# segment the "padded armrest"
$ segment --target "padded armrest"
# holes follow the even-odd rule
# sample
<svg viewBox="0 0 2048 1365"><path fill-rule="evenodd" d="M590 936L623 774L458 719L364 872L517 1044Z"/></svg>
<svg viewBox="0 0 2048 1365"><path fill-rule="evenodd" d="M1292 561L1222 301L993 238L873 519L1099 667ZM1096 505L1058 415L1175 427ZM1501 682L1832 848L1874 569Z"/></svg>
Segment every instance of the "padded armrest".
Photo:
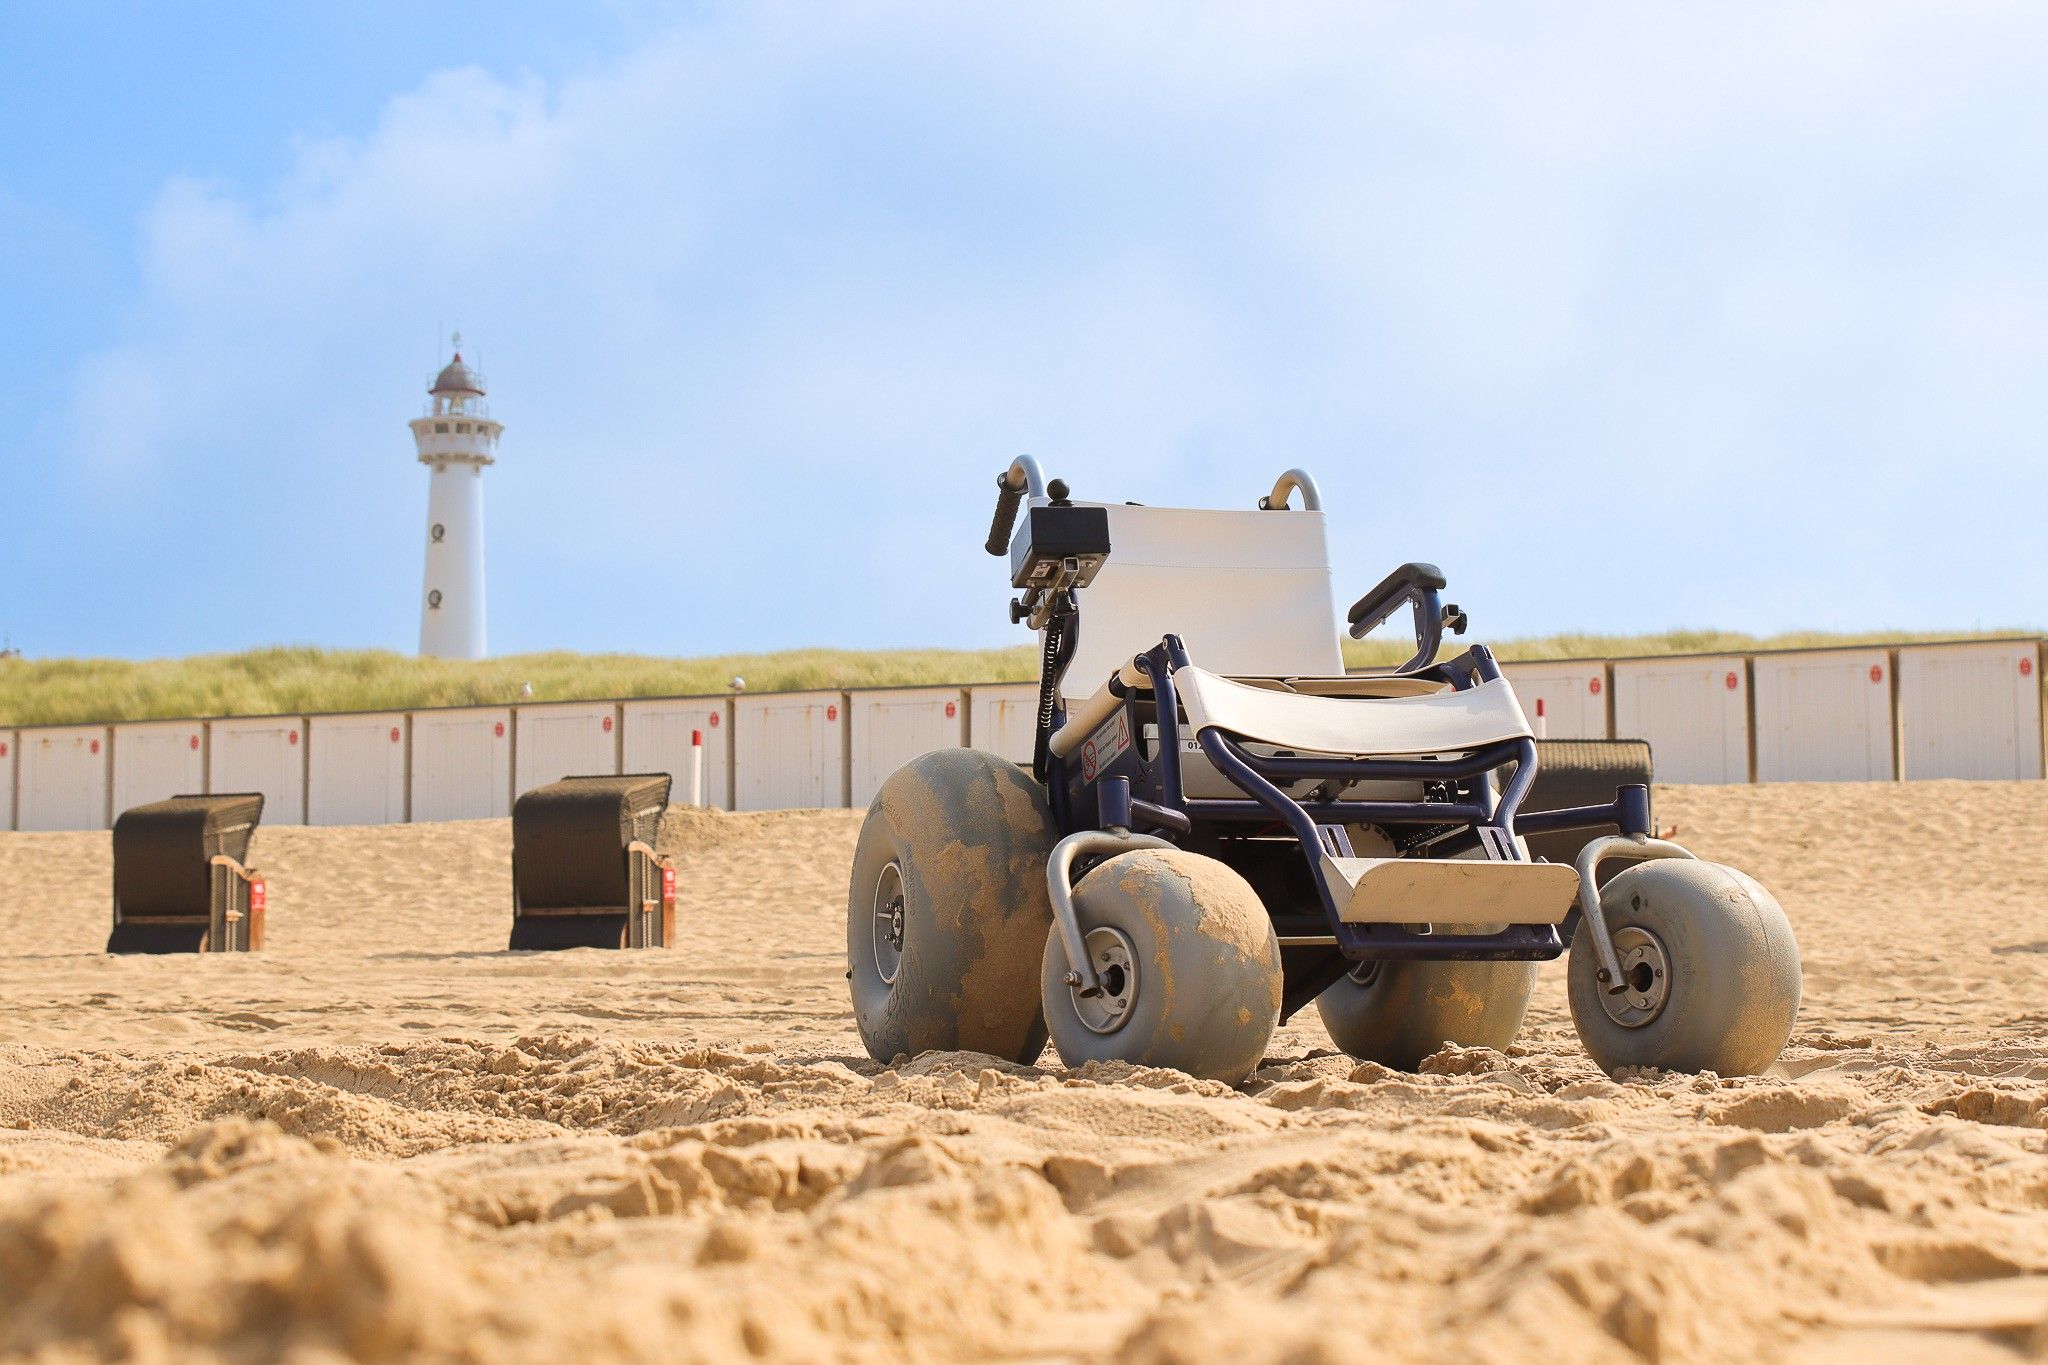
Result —
<svg viewBox="0 0 2048 1365"><path fill-rule="evenodd" d="M1354 627L1362 621L1385 615L1392 605L1412 591L1421 590L1440 591L1447 587L1447 579L1436 565L1412 561L1396 569L1351 607L1346 621Z"/></svg>

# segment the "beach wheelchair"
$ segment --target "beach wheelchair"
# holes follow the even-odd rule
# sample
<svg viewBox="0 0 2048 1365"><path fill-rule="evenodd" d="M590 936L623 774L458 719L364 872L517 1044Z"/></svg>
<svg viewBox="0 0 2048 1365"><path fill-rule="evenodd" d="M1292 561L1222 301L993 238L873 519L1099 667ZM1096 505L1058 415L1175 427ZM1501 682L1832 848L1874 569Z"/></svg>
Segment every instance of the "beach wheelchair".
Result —
<svg viewBox="0 0 2048 1365"><path fill-rule="evenodd" d="M848 972L858 1031L879 1062L931 1050L975 1050L1030 1065L1049 1036L1066 1065L1118 1061L1238 1083L1260 1064L1277 1024L1313 1002L1335 1045L1359 1058L1410 1070L1447 1044L1504 1049L1517 1036L1541 963L1569 952L1568 999L1579 1038L1599 1066L1754 1075L1774 1062L1791 1033L1802 986L1797 945L1783 909L1755 880L1654 836L1647 773L1590 804L1523 809L1539 779L1537 738L1490 651L1476 644L1441 662L1443 640L1467 626L1433 565L1403 564L1348 610L1348 633L1357 638L1407 612L1415 653L1396 669L1346 674L1337 633L1321 501L1308 475L1290 470L1252 510L1216 511L1078 502L1026 457L1003 472L987 550L1010 557L1013 621L1038 632L1042 660L1031 768L973 748L929 752L892 774L866 813L849 885ZM1564 862L1530 855L1571 831Z"/></svg>

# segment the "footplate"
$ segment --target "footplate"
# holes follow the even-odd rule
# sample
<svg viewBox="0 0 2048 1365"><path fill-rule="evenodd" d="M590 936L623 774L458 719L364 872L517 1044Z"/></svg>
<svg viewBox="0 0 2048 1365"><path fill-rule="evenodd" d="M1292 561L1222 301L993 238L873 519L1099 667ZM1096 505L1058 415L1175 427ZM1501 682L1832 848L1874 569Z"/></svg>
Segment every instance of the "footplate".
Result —
<svg viewBox="0 0 2048 1365"><path fill-rule="evenodd" d="M1576 903L1580 880L1574 868L1560 864L1454 859L1324 857L1323 868L1343 923L1421 925L1434 923L1542 925L1560 924Z"/></svg>

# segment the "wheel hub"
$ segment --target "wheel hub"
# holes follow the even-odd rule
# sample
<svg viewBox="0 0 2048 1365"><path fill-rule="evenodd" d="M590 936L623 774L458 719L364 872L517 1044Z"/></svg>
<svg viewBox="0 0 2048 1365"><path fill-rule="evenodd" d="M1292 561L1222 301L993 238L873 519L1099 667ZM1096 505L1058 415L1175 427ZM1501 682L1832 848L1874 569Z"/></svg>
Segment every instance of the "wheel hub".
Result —
<svg viewBox="0 0 2048 1365"><path fill-rule="evenodd" d="M900 865L892 860L882 871L878 879L873 901L871 930L876 969L884 984L893 984L900 970L904 943L905 897Z"/></svg>
<svg viewBox="0 0 2048 1365"><path fill-rule="evenodd" d="M1611 984L1600 989L1600 1000L1609 1017L1624 1027L1641 1028L1657 1018L1667 1003L1669 992L1669 961L1663 944L1653 932L1637 926L1627 926L1615 933L1613 942L1621 970L1619 989Z"/></svg>
<svg viewBox="0 0 2048 1365"><path fill-rule="evenodd" d="M1137 1001L1139 985L1139 968L1133 942L1116 928L1103 927L1089 931L1084 938L1084 944L1101 989L1097 995L1085 996L1076 991L1074 999L1077 1015L1085 1027L1098 1034L1113 1034L1128 1021Z"/></svg>

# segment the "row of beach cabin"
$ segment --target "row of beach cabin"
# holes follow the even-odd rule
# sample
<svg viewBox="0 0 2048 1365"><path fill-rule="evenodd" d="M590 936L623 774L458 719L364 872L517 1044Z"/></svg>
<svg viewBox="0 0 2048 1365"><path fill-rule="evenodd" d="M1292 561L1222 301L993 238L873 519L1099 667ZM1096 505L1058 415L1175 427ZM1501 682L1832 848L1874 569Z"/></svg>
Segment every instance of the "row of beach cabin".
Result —
<svg viewBox="0 0 2048 1365"><path fill-rule="evenodd" d="M677 801L734 810L864 806L890 772L923 751L968 744L1028 762L1036 688L1029 683L978 686L726 695L342 714L204 719L0 729L0 830L104 829L125 809L184 793L261 792L268 823L350 825L505 817L516 795L572 774L669 774ZM1527 711L1547 738L1641 738L1651 742L1658 781L1702 784L1947 778L2040 780L2044 772L2041 639L1765 653L1519 663L1503 666Z"/></svg>

